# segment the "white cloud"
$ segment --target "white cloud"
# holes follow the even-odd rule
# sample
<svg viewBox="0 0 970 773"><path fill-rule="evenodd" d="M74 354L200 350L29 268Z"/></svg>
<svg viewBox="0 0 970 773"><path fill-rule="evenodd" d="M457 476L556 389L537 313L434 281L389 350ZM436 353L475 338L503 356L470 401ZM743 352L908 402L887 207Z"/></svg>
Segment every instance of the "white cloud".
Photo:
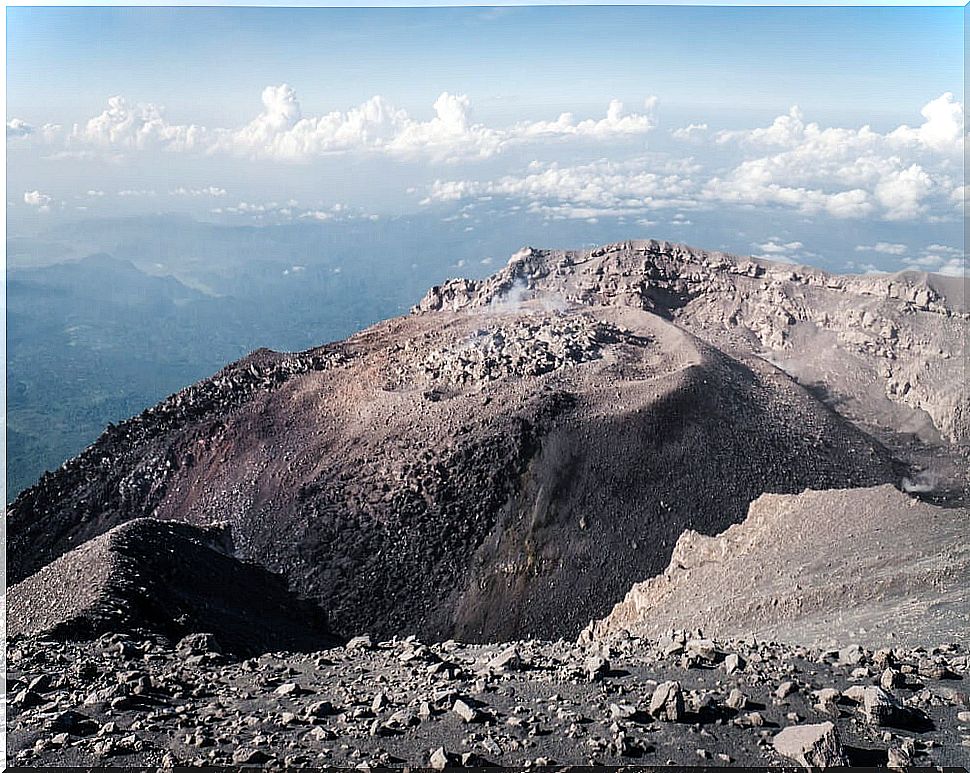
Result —
<svg viewBox="0 0 970 773"><path fill-rule="evenodd" d="M935 271L945 276L950 276L959 277L968 276L968 266L965 258L954 258L946 261Z"/></svg>
<svg viewBox="0 0 970 773"><path fill-rule="evenodd" d="M291 199L285 202L273 201L241 201L234 205L217 207L209 210L211 214L245 219L247 221L263 224L270 223L285 223L301 221L318 222L330 222L360 220L377 221L379 216L349 206L343 203L337 203L327 208L301 206L297 200Z"/></svg>
<svg viewBox="0 0 970 773"><path fill-rule="evenodd" d="M59 124L49 123L42 125L39 130L34 126L20 119L14 118L6 122L6 135L8 140L32 137L40 137L45 143L52 143L57 139L61 132L62 128Z"/></svg>
<svg viewBox="0 0 970 773"><path fill-rule="evenodd" d="M875 245L859 245L855 247L855 252L873 252L890 255L899 256L906 254L907 250L907 245L898 243L877 242Z"/></svg>
<svg viewBox="0 0 970 773"><path fill-rule="evenodd" d="M248 124L237 130L219 129L210 150L254 157L294 160L351 150L368 146L379 146L391 138L397 129L407 118L406 113L394 109L378 96L345 113L333 112L321 117L304 117L294 90L284 83L280 86L265 88L262 93L263 111Z"/></svg>
<svg viewBox="0 0 970 773"><path fill-rule="evenodd" d="M751 130L723 131L716 133L715 138L718 143L724 143L732 141L739 141L746 144L788 147L793 147L805 133L804 115L797 105L791 107L787 115L776 117L770 126L756 128ZM818 128L815 123L811 127Z"/></svg>
<svg viewBox="0 0 970 773"><path fill-rule="evenodd" d="M928 253L936 253L944 255L955 256L963 255L963 250L947 245L933 243L927 246L925 251Z"/></svg>
<svg viewBox="0 0 970 773"><path fill-rule="evenodd" d="M23 199L24 203L29 206L37 208L41 212L49 212L50 206L54 200L52 196L36 190L24 192Z"/></svg>
<svg viewBox="0 0 970 773"><path fill-rule="evenodd" d="M422 203L451 202L469 198L486 199L497 196L521 200L528 203L528 210L552 217L587 219L603 216L634 215L657 209L676 207L689 207L693 205L694 183L684 174L670 173L663 164L651 159L636 159L625 162L614 162L602 159L591 163L571 166L533 162L523 176L507 175L492 181L452 180L436 180Z"/></svg>
<svg viewBox="0 0 970 773"><path fill-rule="evenodd" d="M904 143L914 143L939 153L962 154L964 139L964 106L955 100L952 92L947 92L923 106L921 113L925 120L921 126L915 129L902 125L888 136L891 140Z"/></svg>
<svg viewBox="0 0 970 773"><path fill-rule="evenodd" d="M766 242L753 244L760 252L760 254L754 254L753 257L785 263L804 263L817 256L815 253L805 250L805 245L799 241L784 242L778 238L771 238Z"/></svg>
<svg viewBox="0 0 970 773"><path fill-rule="evenodd" d="M771 254L785 254L789 252L800 250L804 246L802 242L796 241L785 243L780 243L776 240L769 240L768 242L754 245L763 252Z"/></svg>
<svg viewBox="0 0 970 773"><path fill-rule="evenodd" d="M625 113L623 103L614 99L609 104L605 118L598 120L585 120L577 123L571 113L564 113L554 122L527 122L518 124L506 133L511 138L522 138L559 135L568 136L608 137L618 135L633 135L644 134L655 128L656 122L652 114L657 105L657 97L651 97L644 101L645 114Z"/></svg>
<svg viewBox="0 0 970 773"><path fill-rule="evenodd" d="M714 156L707 158L708 172L691 158L669 159L662 165L658 158L643 156L623 161L606 160L576 164L534 164L516 174L506 174L490 180L438 179L422 203L503 197L524 201L530 210L563 217L634 216L665 207L720 207L734 205L749 208L787 208L808 216L826 216L838 219L877 218L888 221L947 219L953 210L949 202L962 198L963 189L955 186L953 179L958 167L947 142L952 121L962 120L962 107L945 94L922 109L926 122L918 130L902 127L883 135L864 125L861 129L827 128L808 122L797 107L764 128L717 133L707 148ZM675 132L678 138L701 137L709 131L701 124L693 124Z"/></svg>
<svg viewBox="0 0 970 773"><path fill-rule="evenodd" d="M204 196L211 197L224 197L227 193L226 189L216 186L209 186L202 188L191 188L179 187L170 192L170 195L174 196L191 197L195 198Z"/></svg>
<svg viewBox="0 0 970 773"><path fill-rule="evenodd" d="M172 125L166 121L162 107L151 104L130 105L123 97L113 96L108 99L108 108L99 115L89 119L83 127L75 125L71 137L73 141L93 144L100 147L135 149L155 148L174 151L189 150L201 147L206 141L207 131L204 127Z"/></svg>
<svg viewBox="0 0 970 773"><path fill-rule="evenodd" d="M802 186L785 185L775 181L780 176L765 163L765 158L743 163L725 178L714 177L707 182L702 193L703 198L713 202L755 206L778 205L794 209L809 215L825 213L837 218L857 218L869 215L874 209L870 194L860 188L830 193L819 189Z"/></svg>
<svg viewBox="0 0 970 773"><path fill-rule="evenodd" d="M53 123L45 123L41 128L41 135L46 143L52 143L60 137L63 128L61 125Z"/></svg>
<svg viewBox="0 0 970 773"><path fill-rule="evenodd" d="M443 160L493 156L512 143L558 136L604 138L619 135L645 133L654 127L650 114L624 114L621 102L611 101L605 119L577 121L568 113L551 122L523 122L506 129L490 128L474 121L471 103L467 95L442 93L433 104L434 116L426 122L414 119L404 110L395 108L379 95L346 112L333 112L321 117L304 117L294 90L285 85L266 88L263 93L264 112L240 130L218 130L212 149L257 157L296 161L328 154L363 150L384 152L405 157L427 155ZM648 100L647 108L652 109L654 103Z"/></svg>
<svg viewBox="0 0 970 773"><path fill-rule="evenodd" d="M963 107L949 92L924 104L915 127L903 125L889 131L821 126L795 107L761 127L720 132L705 123L693 123L670 132L671 138L689 143L689 151L702 154L703 167L678 144L673 157L644 153L641 138L656 128L654 97L630 111L613 99L602 116L579 118L567 112L552 120L521 121L500 127L478 121L468 96L446 92L438 96L429 115L417 117L377 96L345 111L306 116L295 91L286 84L264 88L259 113L243 126L220 128L171 123L160 106L111 97L105 111L65 133L55 124L37 129L16 118L8 121L8 132L25 138L24 143L40 143L42 134L63 137L62 149L44 157L121 160L136 152L167 151L298 163L334 154L357 153L426 161L451 162L493 158L513 148L541 147L546 153L560 143L569 143L568 160L536 162L525 168L505 167L491 173L442 175L425 191L423 203L508 198L508 204L553 218L627 217L642 221L658 209L787 209L808 217L954 223L965 196L960 161L963 142ZM158 191L185 197L224 197L227 191L219 186L166 188ZM310 219L333 218L331 210L279 206L272 212ZM259 215L254 210L220 206L220 214ZM156 195L148 191L121 191L123 196Z"/></svg>
<svg viewBox="0 0 970 773"><path fill-rule="evenodd" d="M328 221L334 219L335 216L333 212L329 212L324 210L309 210L299 215L300 219L311 219L319 221Z"/></svg>
<svg viewBox="0 0 970 773"><path fill-rule="evenodd" d="M968 267L966 257L963 250L948 245L938 244L929 244L918 257L908 258L903 261L903 267L909 269L933 272L948 276L966 276Z"/></svg>
<svg viewBox="0 0 970 773"><path fill-rule="evenodd" d="M708 136L709 130L708 124L705 123L697 124L692 123L687 126L672 130L671 134L675 139L693 142L697 142L704 139Z"/></svg>
<svg viewBox="0 0 970 773"><path fill-rule="evenodd" d="M161 107L151 104L130 105L122 96L110 97L107 109L81 126L75 126L69 140L74 144L89 144L104 148L145 150L200 151L283 161L301 161L330 154L358 151L381 152L405 157L428 156L442 161L495 156L511 144L554 138L579 138L600 139L645 134L654 128L655 98L647 99L642 113L625 112L620 101L610 101L605 118L577 120L567 112L554 121L519 122L508 128L493 128L474 121L470 99L465 95L442 92L433 104L434 115L427 121L412 118L405 110L394 107L378 95L356 107L319 116L304 116L295 90L286 84L266 87L261 94L262 110L250 123L238 128L208 128L196 125L169 124Z"/></svg>
<svg viewBox="0 0 970 773"><path fill-rule="evenodd" d="M875 214L886 220L912 220L925 214L932 200L940 201L952 187L950 177L963 148L963 107L949 92L923 106L924 123L916 130L904 125L884 135L864 125L861 129L823 128L816 123L806 123L802 111L795 107L768 126L742 131L719 132L716 137L717 144L735 143L741 151L770 150L768 154L746 158L734 168L711 179L706 194L716 201L758 205L789 206L807 214L825 212L837 218L859 218Z"/></svg>
<svg viewBox="0 0 970 773"><path fill-rule="evenodd" d="M888 220L903 220L912 219L925 212L925 207L922 203L925 198L933 189L933 180L918 163L907 168L886 174L877 183L874 190L876 197L885 209L884 217Z"/></svg>
<svg viewBox="0 0 970 773"><path fill-rule="evenodd" d="M6 137L9 139L22 138L31 135L35 130L33 126L20 119L14 118L6 122Z"/></svg>

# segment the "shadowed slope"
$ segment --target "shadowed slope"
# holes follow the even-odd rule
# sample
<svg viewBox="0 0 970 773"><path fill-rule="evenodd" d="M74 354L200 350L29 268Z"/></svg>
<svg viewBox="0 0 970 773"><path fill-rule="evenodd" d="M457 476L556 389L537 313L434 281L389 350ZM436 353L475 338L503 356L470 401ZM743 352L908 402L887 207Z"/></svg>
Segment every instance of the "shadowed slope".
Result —
<svg viewBox="0 0 970 773"><path fill-rule="evenodd" d="M256 565L243 563L232 556L231 540L225 531L151 519L138 519L122 525L70 551L25 580L9 588L7 600L7 635L11 637L47 634L59 638L92 638L108 632L153 632L176 640L190 632L212 632L225 650L244 656L279 650L315 650L338 643L327 631L324 610L289 593L283 580Z"/></svg>

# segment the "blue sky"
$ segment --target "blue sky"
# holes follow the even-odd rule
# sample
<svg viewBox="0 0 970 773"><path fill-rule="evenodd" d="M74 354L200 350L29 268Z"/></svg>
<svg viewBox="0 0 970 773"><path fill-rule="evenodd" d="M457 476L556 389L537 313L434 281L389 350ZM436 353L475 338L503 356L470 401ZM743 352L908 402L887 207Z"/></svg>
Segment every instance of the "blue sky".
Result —
<svg viewBox="0 0 970 773"><path fill-rule="evenodd" d="M516 101L528 109L599 106L605 97L635 99L647 91L661 95L666 106L688 110L714 106L736 112L785 110L794 98L804 108L824 117L870 115L883 119L899 117L928 94L957 89L962 81L962 8L825 8L587 7L371 9L259 8L20 8L8 8L8 109L47 118L52 111L99 107L108 93L164 103L175 116L196 110L202 93L213 114L245 119L259 90L270 82L288 82L304 94L305 108L322 110L349 106L376 92L404 106L426 106L443 90L468 93L483 110L500 110L493 102Z"/></svg>
<svg viewBox="0 0 970 773"><path fill-rule="evenodd" d="M58 219L175 210L202 218L246 222L426 214L528 212L538 220L618 218L618 231L634 222L689 235L688 220L726 245L803 244L776 256L808 262L832 254L832 246L811 250L800 233L852 230L857 244L846 248L860 266L898 268L906 261L953 272L962 249L963 8L534 7L405 9L235 8L12 8L7 9L8 215L11 231L41 228ZM740 236L727 231L734 210L765 224L763 234ZM867 257L855 246L890 245Z"/></svg>

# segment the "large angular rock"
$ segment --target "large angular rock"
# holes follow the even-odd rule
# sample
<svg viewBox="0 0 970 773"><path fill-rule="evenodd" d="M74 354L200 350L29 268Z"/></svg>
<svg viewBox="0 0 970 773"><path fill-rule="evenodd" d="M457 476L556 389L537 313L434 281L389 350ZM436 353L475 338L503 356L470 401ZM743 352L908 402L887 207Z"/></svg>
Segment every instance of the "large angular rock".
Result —
<svg viewBox="0 0 970 773"><path fill-rule="evenodd" d="M824 768L844 766L847 762L837 728L831 721L823 723L793 726L785 728L774 737L773 744L776 751L783 756L795 761L806 768Z"/></svg>
<svg viewBox="0 0 970 773"><path fill-rule="evenodd" d="M649 705L649 713L657 719L670 722L680 722L684 717L685 705L681 685L676 681L667 681L658 685L651 698Z"/></svg>

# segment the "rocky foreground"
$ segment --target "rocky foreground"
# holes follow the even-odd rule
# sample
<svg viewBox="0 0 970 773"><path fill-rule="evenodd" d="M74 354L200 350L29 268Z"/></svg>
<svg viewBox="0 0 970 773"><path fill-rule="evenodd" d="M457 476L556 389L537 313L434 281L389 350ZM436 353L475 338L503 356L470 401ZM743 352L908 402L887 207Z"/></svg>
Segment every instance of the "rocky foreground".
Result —
<svg viewBox="0 0 970 773"><path fill-rule="evenodd" d="M8 758L17 765L71 766L202 765L372 766L409 764L426 766L661 765L843 765L944 766L970 764L970 699L967 680L968 656L965 646L870 651L854 645L839 651L822 651L754 641L722 643L673 631L656 641L622 638L589 649L572 643L528 641L503 645L423 644L412 638L377 643L361 636L340 647L309 654L270 654L247 660L226 658L212 635L194 634L174 645L111 634L83 644L24 637L8 645Z"/></svg>

